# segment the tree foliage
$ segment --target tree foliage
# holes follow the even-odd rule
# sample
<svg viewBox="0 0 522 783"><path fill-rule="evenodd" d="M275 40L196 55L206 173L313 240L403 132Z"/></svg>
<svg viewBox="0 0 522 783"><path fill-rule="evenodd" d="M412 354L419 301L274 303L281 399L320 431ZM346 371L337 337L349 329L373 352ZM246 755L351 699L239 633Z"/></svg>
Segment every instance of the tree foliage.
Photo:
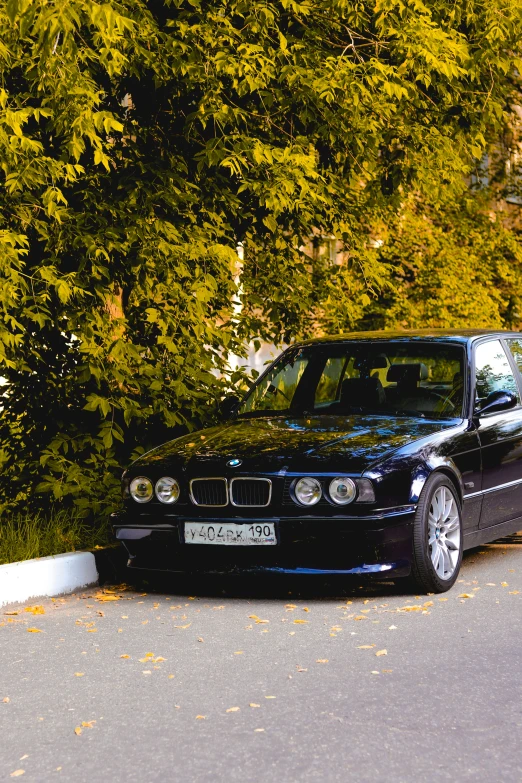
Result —
<svg viewBox="0 0 522 783"><path fill-rule="evenodd" d="M412 323L430 313L430 290L451 292L451 269L460 267L452 247L464 239L481 260L476 278L487 296L499 278L509 290L508 258L519 262L519 252L509 238L499 240L477 215L479 247L468 237L465 219L451 235L451 203L462 196L473 167L504 127L518 71L522 16L519 0L360 0L282 0L273 3L257 0L125 0L99 3L88 0L9 0L0 4L0 162L4 176L0 196L0 359L5 380L1 449L3 497L12 506L46 493L96 513L116 502L118 468L148 445L212 415L213 403L231 380L226 361L254 336L279 342L313 330L355 324L366 318L382 323ZM310 236L335 235L346 250L346 265L334 268L308 259L301 249ZM515 293L504 292L490 318L503 320ZM486 309L471 307L460 316L484 322ZM245 257L239 290L236 245L243 242ZM428 316L448 324L456 316L448 311ZM382 232L392 240L379 249L374 239ZM413 298L407 284L414 278L420 286ZM492 272L487 261L491 246L496 254ZM451 248L453 267L446 264L444 248ZM383 304L393 291L393 306Z"/></svg>

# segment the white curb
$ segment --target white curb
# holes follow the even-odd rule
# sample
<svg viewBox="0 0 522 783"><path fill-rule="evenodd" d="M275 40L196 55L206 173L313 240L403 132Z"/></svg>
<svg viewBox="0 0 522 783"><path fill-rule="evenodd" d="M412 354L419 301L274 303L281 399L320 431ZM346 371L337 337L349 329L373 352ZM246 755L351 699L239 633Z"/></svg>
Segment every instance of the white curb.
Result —
<svg viewBox="0 0 522 783"><path fill-rule="evenodd" d="M90 552L74 552L36 559L17 562L0 566L0 607L13 603L23 602L36 597L51 597L70 592L83 587L97 583L98 579L98 574L94 555Z"/></svg>

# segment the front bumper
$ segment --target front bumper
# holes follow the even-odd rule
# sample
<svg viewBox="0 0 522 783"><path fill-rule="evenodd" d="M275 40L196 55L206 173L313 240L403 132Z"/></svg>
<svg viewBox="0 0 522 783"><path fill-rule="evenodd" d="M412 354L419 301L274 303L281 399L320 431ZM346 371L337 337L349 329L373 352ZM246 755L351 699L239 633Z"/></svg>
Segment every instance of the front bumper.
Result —
<svg viewBox="0 0 522 783"><path fill-rule="evenodd" d="M270 572L276 573L370 575L390 578L409 575L411 569L412 551L412 527L415 511L415 505L377 512L374 516L337 518L285 517L242 520L237 517L228 519L198 518L199 523L222 524L228 521L236 523L271 522L275 523L278 546L258 547L254 546L232 547L221 545L193 545L184 543L184 522L195 517L166 518L159 524L150 524L150 518L144 522L123 512L112 515L111 520L116 537L124 543L129 555L128 564L130 568L188 573L235 573Z"/></svg>

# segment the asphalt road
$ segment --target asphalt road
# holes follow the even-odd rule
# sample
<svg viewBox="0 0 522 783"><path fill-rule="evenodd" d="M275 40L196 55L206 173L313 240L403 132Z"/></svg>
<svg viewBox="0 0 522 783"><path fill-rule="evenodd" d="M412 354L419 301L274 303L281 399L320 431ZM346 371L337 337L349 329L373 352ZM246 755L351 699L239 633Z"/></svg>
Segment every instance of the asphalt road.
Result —
<svg viewBox="0 0 522 783"><path fill-rule="evenodd" d="M380 583L369 588L338 583L252 580L173 585L172 591L142 594L131 589L93 590L62 599L41 601L45 614L33 614L17 607L0 610L0 781L19 776L31 781L123 781L145 783L159 781L305 781L522 781L522 538L522 534L466 554L460 582L446 596L414 596Z"/></svg>

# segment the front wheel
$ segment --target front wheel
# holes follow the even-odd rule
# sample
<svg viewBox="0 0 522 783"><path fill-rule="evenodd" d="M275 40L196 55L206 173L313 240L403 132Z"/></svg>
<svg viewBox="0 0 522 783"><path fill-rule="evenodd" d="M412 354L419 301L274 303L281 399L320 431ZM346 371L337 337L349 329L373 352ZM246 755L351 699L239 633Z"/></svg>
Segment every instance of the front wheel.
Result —
<svg viewBox="0 0 522 783"><path fill-rule="evenodd" d="M449 590L457 579L462 561L463 541L461 505L453 484L445 475L439 473L430 476L423 488L418 504L413 527L413 552L412 575L417 586L423 591L439 593Z"/></svg>

